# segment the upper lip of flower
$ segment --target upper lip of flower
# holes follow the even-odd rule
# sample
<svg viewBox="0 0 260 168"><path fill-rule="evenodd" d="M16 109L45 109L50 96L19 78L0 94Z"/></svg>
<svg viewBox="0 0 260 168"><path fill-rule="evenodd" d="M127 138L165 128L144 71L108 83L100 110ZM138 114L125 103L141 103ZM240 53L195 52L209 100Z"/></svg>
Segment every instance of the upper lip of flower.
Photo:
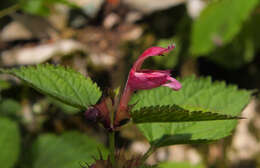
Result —
<svg viewBox="0 0 260 168"><path fill-rule="evenodd" d="M151 47L145 50L142 54L134 64L132 68L132 69L137 70L139 70L140 69L142 65L144 60L151 56L163 56L163 54L169 52L175 48L175 45L173 44L171 45L170 45L166 48L159 47L155 46L156 47Z"/></svg>
<svg viewBox="0 0 260 168"><path fill-rule="evenodd" d="M181 88L181 84L175 79L170 76L170 71L168 70L142 70L141 67L145 59L149 58L150 56L154 56L163 55L163 54L168 52L175 48L175 44L168 46L168 48L157 47L153 47L149 48L143 52L143 53L134 64L129 74L128 81L126 87L130 87L132 90L149 89L150 89L161 86L166 86L171 88L175 90L179 90Z"/></svg>

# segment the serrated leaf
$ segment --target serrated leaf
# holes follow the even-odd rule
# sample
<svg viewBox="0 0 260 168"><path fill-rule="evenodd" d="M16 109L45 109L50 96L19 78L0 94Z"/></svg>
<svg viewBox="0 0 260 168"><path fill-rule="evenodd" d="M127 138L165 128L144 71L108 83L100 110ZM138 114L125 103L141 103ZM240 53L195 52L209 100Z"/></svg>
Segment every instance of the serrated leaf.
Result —
<svg viewBox="0 0 260 168"><path fill-rule="evenodd" d="M200 16L194 23L192 28L191 47L191 51L195 56L207 54L220 45L224 45L231 41L234 37L239 32L242 27L243 22L248 18L255 7L259 4L258 0L221 0L219 1L215 1L208 5L202 12Z"/></svg>
<svg viewBox="0 0 260 168"><path fill-rule="evenodd" d="M0 71L14 75L41 92L48 95L60 100L67 104L72 105L79 108L86 108L90 105L95 104L101 96L101 92L95 83L92 82L90 78L86 78L81 74L69 68L65 68L63 67L46 64L44 65L30 66L26 67L16 68L8 70L0 70Z"/></svg>
<svg viewBox="0 0 260 168"><path fill-rule="evenodd" d="M138 110L145 107L160 105L173 105L175 104L186 109L197 110L195 109L217 112L219 114L237 116L241 113L242 109L248 104L250 98L251 92L244 90L239 90L235 85L227 85L223 82L212 82L210 78L201 78L197 79L193 76L181 80L182 86L183 86L181 90L176 92L166 87L161 87L154 89L141 91L134 95L131 102L139 102L134 106L133 110ZM142 131L151 144L157 147L176 144L209 142L223 138L231 134L232 130L235 128L237 121L233 120L220 120L218 121L185 122L173 123L154 123L138 124L139 129Z"/></svg>
<svg viewBox="0 0 260 168"><path fill-rule="evenodd" d="M63 112L69 115L72 115L77 113L81 111L80 109L66 104L56 99L54 99L50 97L48 99L50 103L51 103L61 109L62 111Z"/></svg>
<svg viewBox="0 0 260 168"><path fill-rule="evenodd" d="M106 148L100 143L96 140L78 132L67 132L59 136L53 134L49 134L41 135L35 142L32 147L30 155L31 160L32 168L71 168L80 167L80 163L84 163L85 162L89 164L93 163L94 159L99 157L99 151L101 152L104 158L106 158L108 153Z"/></svg>
<svg viewBox="0 0 260 168"><path fill-rule="evenodd" d="M0 136L0 163L1 167L6 168L12 168L15 164L18 158L20 149L20 136L18 127L16 123L6 118L0 117L0 129L1 127Z"/></svg>
<svg viewBox="0 0 260 168"><path fill-rule="evenodd" d="M132 111L131 114L132 118L135 123L139 123L158 122L173 122L194 121L198 121L217 120L238 119L239 119L239 117L228 115L218 114L220 113L205 112L201 110L195 111L190 111L183 108L177 105L164 105L160 106L159 105L155 106L143 107L138 110Z"/></svg>

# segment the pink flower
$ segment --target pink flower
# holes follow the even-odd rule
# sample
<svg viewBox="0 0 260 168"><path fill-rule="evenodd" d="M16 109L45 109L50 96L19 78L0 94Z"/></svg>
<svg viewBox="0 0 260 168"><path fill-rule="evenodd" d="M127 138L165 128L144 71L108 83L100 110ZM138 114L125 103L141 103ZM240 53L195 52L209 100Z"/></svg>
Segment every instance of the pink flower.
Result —
<svg viewBox="0 0 260 168"><path fill-rule="evenodd" d="M155 88L161 86L165 86L170 88L176 91L180 89L181 89L181 84L177 80L170 76L170 71L168 70L142 70L141 67L145 59L149 58L151 56L162 56L163 54L168 52L175 48L175 45L172 45L167 48L157 47L153 47L149 48L143 52L143 53L134 64L130 71L125 89L120 101L116 116L115 124L120 124L121 121L125 119L129 119L130 117L128 111L128 103L130 100L132 93L137 90L142 90Z"/></svg>
<svg viewBox="0 0 260 168"><path fill-rule="evenodd" d="M155 88L161 86L166 86L171 88L174 90L178 90L181 88L181 84L175 79L170 76L170 71L168 70L143 70L135 71L132 69L129 74L128 85L133 91L136 90L142 90Z"/></svg>

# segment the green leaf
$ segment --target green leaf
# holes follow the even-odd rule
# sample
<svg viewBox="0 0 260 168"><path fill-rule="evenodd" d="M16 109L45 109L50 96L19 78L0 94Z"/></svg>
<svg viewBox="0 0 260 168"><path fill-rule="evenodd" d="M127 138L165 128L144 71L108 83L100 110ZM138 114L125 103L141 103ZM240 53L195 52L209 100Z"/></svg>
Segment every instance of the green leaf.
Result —
<svg viewBox="0 0 260 168"><path fill-rule="evenodd" d="M94 158L99 158L99 152L100 150L104 158L106 158L108 153L106 148L96 140L89 137L81 133L77 132L67 132L59 136L53 134L49 134L41 135L35 142L32 147L30 155L31 160L32 168L73 168L80 167L80 162L86 162L89 164L93 163Z"/></svg>
<svg viewBox="0 0 260 168"><path fill-rule="evenodd" d="M23 67L16 69L16 68L8 70L0 70L0 71L14 75L33 87L43 93L53 97L68 104L76 107L85 109L90 105L95 104L101 96L101 92L97 85L90 80L90 78L86 78L81 74L69 68L65 68L60 66L55 66L47 64L46 65L42 65Z"/></svg>
<svg viewBox="0 0 260 168"><path fill-rule="evenodd" d="M0 79L0 92L2 90L9 89L10 88L10 84L9 83L5 81Z"/></svg>
<svg viewBox="0 0 260 168"><path fill-rule="evenodd" d="M48 98L50 102L51 103L60 108L62 111L63 112L67 114L72 115L77 113L81 111L80 109L66 104L56 99L54 99L50 97Z"/></svg>
<svg viewBox="0 0 260 168"><path fill-rule="evenodd" d="M191 111L185 109L177 105L164 105L160 106L158 105L156 106L152 106L140 108L139 110L132 111L131 114L132 118L135 123L159 122L173 122L194 121L198 121L217 120L238 119L240 118L238 117L229 115L225 115L216 113L208 112L204 112L203 110Z"/></svg>
<svg viewBox="0 0 260 168"><path fill-rule="evenodd" d="M4 100L0 102L0 115L12 116L16 117L18 112L21 110L21 105L16 101L12 99L4 99Z"/></svg>
<svg viewBox="0 0 260 168"><path fill-rule="evenodd" d="M16 123L6 118L0 117L0 129L1 127L0 136L0 163L1 167L6 168L12 168L15 164L18 158L20 149L20 136L18 127Z"/></svg>
<svg viewBox="0 0 260 168"><path fill-rule="evenodd" d="M27 12L28 13L42 16L46 16L51 13L50 12L51 7L55 5L56 4L63 4L69 7L76 8L78 8L78 6L72 2L71 2L67 0L20 0L20 5L23 11Z"/></svg>
<svg viewBox="0 0 260 168"><path fill-rule="evenodd" d="M201 164L191 164L187 162L169 162L167 163L160 163L158 166L158 168L205 168L205 166Z"/></svg>
<svg viewBox="0 0 260 168"><path fill-rule="evenodd" d="M210 54L208 58L218 64L226 68L233 69L241 68L240 67L253 61L256 54L255 54L259 48L260 46L258 41L260 37L260 33L258 29L260 25L260 14L254 14L250 19L243 27L243 28L240 32L232 41L232 42L224 46L220 47L216 50Z"/></svg>
<svg viewBox="0 0 260 168"><path fill-rule="evenodd" d="M72 1L68 0L56 0L56 4L57 3L63 4L71 8L81 8L81 7L77 5L77 4ZM50 2L54 0L49 0Z"/></svg>
<svg viewBox="0 0 260 168"><path fill-rule="evenodd" d="M148 165L142 165L137 168L158 168L157 165L152 165L154 166Z"/></svg>
<svg viewBox="0 0 260 168"><path fill-rule="evenodd" d="M259 49L260 47L259 41L260 35L259 29L260 25L260 15L259 13L255 13L251 18L248 24L249 25L246 25L245 29L247 30L244 30L248 33L250 33L249 37L250 36L253 39L254 43L255 44L257 49Z"/></svg>
<svg viewBox="0 0 260 168"><path fill-rule="evenodd" d="M251 91L241 90L237 89L237 87L233 85L227 85L223 82L212 82L210 78L201 78L197 79L193 76L181 80L182 86L183 86L181 90L176 92L166 87L161 87L154 89L141 91L134 95L131 102L139 102L134 106L133 111L146 107L160 105L173 105L175 104L185 109L195 110L199 110L203 109L207 111L217 112L219 114L235 116L239 116L242 109L249 103ZM185 122L171 123L152 123L138 124L138 126L152 145L157 147L176 144L194 143L209 142L223 138L231 134L232 130L235 128L237 121L233 120L219 120L217 121Z"/></svg>
<svg viewBox="0 0 260 168"><path fill-rule="evenodd" d="M46 6L45 0L24 0L20 1L22 2L20 6L22 7L22 10L28 13L33 14L44 16L48 15L50 12L50 10L48 6Z"/></svg>
<svg viewBox="0 0 260 168"><path fill-rule="evenodd" d="M255 45L253 40L254 39L249 36L246 36L245 32L242 37L240 36L232 41L233 42L225 46L221 47L217 50L210 54L208 58L218 64L226 68L233 69L239 68L243 65L252 61L254 57L255 53Z"/></svg>
<svg viewBox="0 0 260 168"><path fill-rule="evenodd" d="M191 51L195 56L200 55L204 55L210 52L220 45L224 45L228 43L233 39L235 35L237 35L242 27L243 22L247 19L254 8L259 4L259 0L218 0L220 1L215 1L208 5L202 12L200 16L194 23L192 28L191 47Z"/></svg>

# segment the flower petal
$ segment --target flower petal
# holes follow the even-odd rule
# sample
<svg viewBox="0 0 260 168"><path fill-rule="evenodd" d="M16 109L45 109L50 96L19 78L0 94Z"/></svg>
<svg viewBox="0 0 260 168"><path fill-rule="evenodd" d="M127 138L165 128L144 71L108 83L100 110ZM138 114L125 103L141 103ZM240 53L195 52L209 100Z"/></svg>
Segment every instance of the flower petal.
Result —
<svg viewBox="0 0 260 168"><path fill-rule="evenodd" d="M165 70L167 71L157 70L159 71L153 70L147 70L134 72L136 71L132 70L131 70L129 75L128 84L131 88L133 90L137 90L150 89L158 87L164 84L168 81L168 76L170 75L169 71Z"/></svg>
<svg viewBox="0 0 260 168"><path fill-rule="evenodd" d="M175 45L173 44L169 46L168 47L168 48L157 47L153 47L146 49L143 53L134 64L133 67L133 69L138 70L142 67L141 66L146 58L151 57L149 56L154 56L163 55L163 54L168 52L175 48Z"/></svg>
<svg viewBox="0 0 260 168"><path fill-rule="evenodd" d="M165 86L177 91L178 89L179 91L182 87L180 82L173 78L169 76L167 78L168 82L169 81L171 82L161 85L164 86Z"/></svg>

